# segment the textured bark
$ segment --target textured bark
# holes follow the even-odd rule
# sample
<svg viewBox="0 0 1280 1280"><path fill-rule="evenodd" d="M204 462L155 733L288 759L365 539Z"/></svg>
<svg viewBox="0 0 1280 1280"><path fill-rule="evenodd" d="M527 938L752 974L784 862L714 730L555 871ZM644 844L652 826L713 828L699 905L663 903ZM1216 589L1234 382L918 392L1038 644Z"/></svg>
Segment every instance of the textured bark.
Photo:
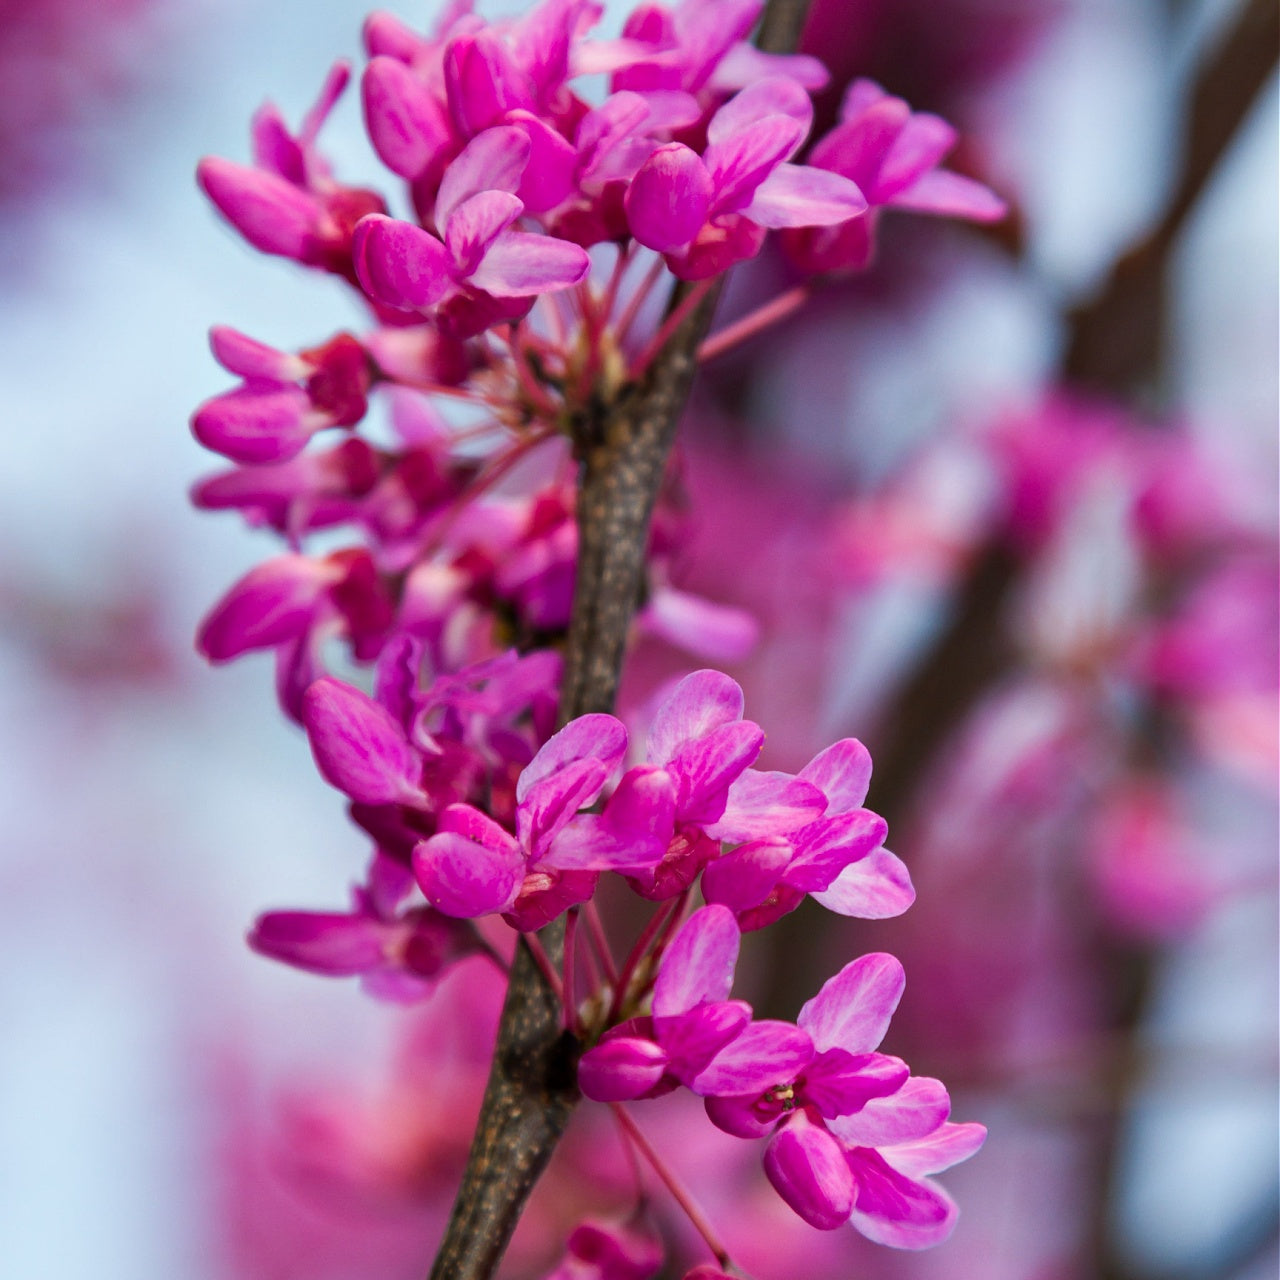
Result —
<svg viewBox="0 0 1280 1280"><path fill-rule="evenodd" d="M650 519L680 415L696 370L696 349L707 333L720 291L718 283L692 308L638 384L625 388L615 403L591 405L573 426L574 443L581 466L578 506L579 542L574 608L566 648L560 711L561 724L583 713L612 711L631 620L642 589ZM579 1095L576 1086L576 1041L561 1029L560 1007L523 942L513 965L488 1084L462 1183L430 1280L486 1280L494 1274L529 1195L563 1133ZM780 52L795 47L808 0L773 0L766 10L758 43L766 51ZM553 965L561 962L564 934L562 920L538 934ZM688 296L689 286L678 287L671 308Z"/></svg>

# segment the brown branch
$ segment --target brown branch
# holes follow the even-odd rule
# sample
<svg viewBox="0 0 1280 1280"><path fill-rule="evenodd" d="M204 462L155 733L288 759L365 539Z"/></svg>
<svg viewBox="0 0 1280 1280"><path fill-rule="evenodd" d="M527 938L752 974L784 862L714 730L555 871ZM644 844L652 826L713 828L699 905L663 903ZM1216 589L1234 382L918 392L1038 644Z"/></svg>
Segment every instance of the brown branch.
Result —
<svg viewBox="0 0 1280 1280"><path fill-rule="evenodd" d="M1184 150L1184 170L1158 228L1119 262L1099 298L1072 314L1070 347L1063 371L1066 381L1120 396L1139 396L1153 385L1163 357L1164 283L1178 235L1248 109L1269 78L1277 57L1277 7L1274 0L1247 0L1230 32L1204 60L1191 89ZM909 810L913 793L935 754L1006 665L1009 649L1002 616L1019 567L1008 549L994 544L981 552L958 598L952 620L940 640L897 697L884 741L878 744L871 802L892 821Z"/></svg>
<svg viewBox="0 0 1280 1280"><path fill-rule="evenodd" d="M630 624L642 587L651 515L679 418L696 372L696 349L706 336L721 289L717 282L685 318L639 382L626 388L615 402L594 405L573 424L574 445L582 468L577 508L579 541L574 607L566 648L560 710L561 724L581 714L612 711ZM488 1280L496 1269L528 1197L564 1131L578 1097L575 1068L577 1043L561 1029L560 1009L526 947L521 944L513 964L490 1075L462 1182L430 1280ZM793 48L808 0L771 0L762 24L759 47L775 52ZM557 922L539 935L554 964L561 962L564 923ZM676 289L671 310L688 296L688 285Z"/></svg>
<svg viewBox="0 0 1280 1280"><path fill-rule="evenodd" d="M1072 382L1108 393L1153 399L1163 361L1169 260L1182 230L1247 113L1275 69L1280 41L1280 8L1274 0L1246 0L1230 30L1205 59L1191 88L1183 140L1183 167L1160 224L1119 260L1099 293L1071 315L1072 331L1064 372Z"/></svg>

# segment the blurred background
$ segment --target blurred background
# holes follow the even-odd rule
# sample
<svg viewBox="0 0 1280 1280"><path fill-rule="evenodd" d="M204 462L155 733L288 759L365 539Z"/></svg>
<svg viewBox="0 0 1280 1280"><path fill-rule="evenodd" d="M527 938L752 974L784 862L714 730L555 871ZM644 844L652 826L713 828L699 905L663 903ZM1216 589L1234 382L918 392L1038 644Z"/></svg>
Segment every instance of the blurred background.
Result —
<svg viewBox="0 0 1280 1280"><path fill-rule="evenodd" d="M682 582L757 614L762 641L738 674L775 766L794 769L834 736L861 736L878 764L871 797L915 879L919 901L900 921L851 922L804 908L746 950L745 994L772 1015L791 1017L828 972L869 949L900 954L909 988L886 1047L954 1086L955 1118L988 1124L988 1147L946 1181L963 1208L956 1236L936 1254L899 1255L790 1221L730 1138L688 1145L682 1168L715 1172L708 1207L758 1280L942 1277L958 1280L1264 1280L1277 1274L1277 101L1273 32L1230 43L1244 5L1221 0L815 0L807 43L842 84L862 73L961 128L957 167L992 184L1015 209L995 230L887 219L876 264L761 342L711 365L696 394L678 460L693 529ZM208 325L225 322L292 350L355 320L332 282L252 253L205 206L191 175L199 155L246 156L248 115L268 96L296 121L335 56L358 58L363 6L352 0L0 0L0 362L6 391L0 527L0 1275L43 1280L397 1280L423 1274L471 1127L457 1096L478 1096L498 994L465 965L418 1014L251 956L243 932L270 905L337 906L365 860L362 841L274 701L265 657L211 672L191 652L196 620L272 541L187 506L189 484L212 468L185 427L192 407L226 383L206 350ZM587 1117L569 1140L509 1272L541 1275L582 1206L567 1202L588 1174L606 1212L614 1195ZM378 184L352 93L326 128L325 148L345 178ZM785 264L766 258L733 278L725 318L788 286ZM641 645L629 677L639 689L675 669L672 657ZM387 6L423 30L430 4ZM675 1103L650 1123L684 1132Z"/></svg>

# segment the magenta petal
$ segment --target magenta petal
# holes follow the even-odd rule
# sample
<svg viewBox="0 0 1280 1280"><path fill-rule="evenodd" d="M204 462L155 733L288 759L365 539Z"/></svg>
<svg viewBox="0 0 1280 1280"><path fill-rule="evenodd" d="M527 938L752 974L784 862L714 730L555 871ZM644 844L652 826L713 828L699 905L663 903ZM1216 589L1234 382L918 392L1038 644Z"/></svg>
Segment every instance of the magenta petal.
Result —
<svg viewBox="0 0 1280 1280"><path fill-rule="evenodd" d="M857 1113L832 1119L830 1128L849 1146L888 1147L921 1139L937 1131L946 1121L950 1113L950 1097L940 1081L929 1077L910 1077L900 1089L891 1095L871 1100Z"/></svg>
<svg viewBox="0 0 1280 1280"><path fill-rule="evenodd" d="M224 369L245 379L261 379L278 382L291 382L306 375L308 367L305 361L252 338L228 326L211 327L209 336L211 349L215 358Z"/></svg>
<svg viewBox="0 0 1280 1280"><path fill-rule="evenodd" d="M654 867L663 860L674 833L675 793L670 776L663 770L641 765L626 772L601 815L580 815L559 832L539 863L559 869L630 871Z"/></svg>
<svg viewBox="0 0 1280 1280"><path fill-rule="evenodd" d="M817 1049L841 1048L856 1055L876 1049L883 1038L905 987L905 976L901 963L888 953L871 953L851 962L825 983L818 993L803 1006L797 1021L811 1036Z"/></svg>
<svg viewBox="0 0 1280 1280"><path fill-rule="evenodd" d="M668 1074L687 1086L728 1045L747 1027L751 1019L751 1007L742 1001L726 1001L701 1004L691 1011L670 1017L654 1017L653 1022L656 1036L669 1056Z"/></svg>
<svg viewBox="0 0 1280 1280"><path fill-rule="evenodd" d="M568 288L582 281L590 270L590 260L585 250L577 245L542 234L506 231L496 239L471 276L470 283L498 298L527 297Z"/></svg>
<svg viewBox="0 0 1280 1280"><path fill-rule="evenodd" d="M721 672L705 669L690 674L679 682L657 710L648 733L647 758L654 764L666 764L688 743L701 737L721 725L740 720L743 714L744 698L740 684Z"/></svg>
<svg viewBox="0 0 1280 1280"><path fill-rule="evenodd" d="M199 626L197 645L201 653L212 662L222 662L254 649L274 647L305 632L325 593L333 583L333 575L326 564L307 556L288 554L266 561L241 578L226 594Z"/></svg>
<svg viewBox="0 0 1280 1280"><path fill-rule="evenodd" d="M911 1179L941 1172L969 1158L979 1150L985 1141L987 1134L985 1126L975 1123L954 1123L946 1122L925 1137L901 1143L897 1143L886 1149L886 1158L896 1169Z"/></svg>
<svg viewBox="0 0 1280 1280"><path fill-rule="evenodd" d="M802 124L786 116L770 116L716 144L709 145L703 157L711 176L716 192L710 212L715 215L738 212L749 204L755 191L768 175L795 153L806 131Z"/></svg>
<svg viewBox="0 0 1280 1280"><path fill-rule="evenodd" d="M573 193L577 153L575 147L551 126L531 112L518 111L511 114L510 121L524 130L530 141L530 156L517 193L530 212L543 213L558 206Z"/></svg>
<svg viewBox="0 0 1280 1280"><path fill-rule="evenodd" d="M998 221L1007 215L1007 205L1001 198L981 184L966 177L943 170L936 170L926 174L911 186L895 195L891 202L894 207L924 213L962 218L980 222Z"/></svg>
<svg viewBox="0 0 1280 1280"><path fill-rule="evenodd" d="M877 186L878 194L882 202L892 202L897 193L910 186L926 173L936 168L949 151L955 146L958 136L954 128L939 117L928 113L913 113L896 136L881 164Z"/></svg>
<svg viewBox="0 0 1280 1280"><path fill-rule="evenodd" d="M330 976L349 976L362 973L384 962L383 946L387 933L386 926L366 916L338 913L282 911L261 914L248 936L248 944L254 951L307 971Z"/></svg>
<svg viewBox="0 0 1280 1280"><path fill-rule="evenodd" d="M803 1095L806 1103L816 1107L821 1114L829 1118L860 1112L871 1100L892 1095L906 1083L910 1073L906 1063L896 1057L875 1053L853 1055L841 1049L828 1049L817 1057L805 1070Z"/></svg>
<svg viewBox="0 0 1280 1280"><path fill-rule="evenodd" d="M796 775L816 785L826 796L828 801L826 812L828 816L845 812L861 807L865 800L872 773L871 757L864 745L856 739L847 738L833 744L818 754Z"/></svg>
<svg viewBox="0 0 1280 1280"><path fill-rule="evenodd" d="M883 97L857 118L838 126L815 146L809 158L811 165L837 172L853 180L872 204L883 203L878 184L880 167L886 154L910 117L910 109L902 99Z"/></svg>
<svg viewBox="0 0 1280 1280"><path fill-rule="evenodd" d="M516 784L516 802L523 802L534 785L551 776L571 762L586 758L595 759L603 765L607 775L612 773L621 762L626 751L628 738L625 726L613 715L595 713L576 718L555 734L543 745L522 772Z"/></svg>
<svg viewBox="0 0 1280 1280"><path fill-rule="evenodd" d="M196 410L191 423L193 433L204 446L238 462L258 465L285 461L297 455L304 447L318 424L310 419L310 402L305 392L297 386L255 380L206 402Z"/></svg>
<svg viewBox="0 0 1280 1280"><path fill-rule="evenodd" d="M479 193L465 200L453 210L446 227L445 243L452 257L459 277L470 276L498 236L523 213L523 204L517 197L507 192L488 191Z"/></svg>
<svg viewBox="0 0 1280 1280"><path fill-rule="evenodd" d="M884 819L868 810L860 809L823 818L811 824L793 838L796 854L784 878L786 884L807 894L826 890L848 865L866 857L881 846L888 829Z"/></svg>
<svg viewBox="0 0 1280 1280"><path fill-rule="evenodd" d="M782 1113L781 1103L769 1103L755 1096L740 1097L710 1096L704 1099L705 1108L709 1119L721 1130L734 1136L746 1139L762 1138L771 1133Z"/></svg>
<svg viewBox="0 0 1280 1280"><path fill-rule="evenodd" d="M444 68L449 104L457 128L464 136L477 133L497 124L507 112L519 108L534 108L533 85L507 49L497 33L483 27L474 33L460 36L451 41L445 50Z"/></svg>
<svg viewBox="0 0 1280 1280"><path fill-rule="evenodd" d="M752 200L742 211L743 215L759 225L775 229L796 227L836 225L866 212L868 202L858 187L850 179L824 169L782 163L756 189Z"/></svg>
<svg viewBox="0 0 1280 1280"><path fill-rule="evenodd" d="M915 891L905 864L887 849L880 847L858 861L844 868L827 889L812 893L815 900L828 909L843 915L866 919L886 919L902 914L915 901Z"/></svg>
<svg viewBox="0 0 1280 1280"><path fill-rule="evenodd" d="M813 1057L813 1046L809 1036L795 1025L779 1021L764 1020L754 1022L712 1060L688 1085L698 1095L742 1096L762 1093L772 1087L795 1079Z"/></svg>
<svg viewBox="0 0 1280 1280"><path fill-rule="evenodd" d="M523 130L515 126L505 125L488 129L477 135L449 165L441 181L435 207L435 216L438 227L446 227L456 207L473 196L486 191L516 192L529 162L531 147L529 138Z"/></svg>
<svg viewBox="0 0 1280 1280"><path fill-rule="evenodd" d="M753 129L768 117L777 116L789 118L802 127L801 137L807 134L812 124L813 106L809 93L792 77L773 74L759 79L740 91L715 113L707 127L707 139L710 144L722 144L741 131Z"/></svg>
<svg viewBox="0 0 1280 1280"><path fill-rule="evenodd" d="M755 646L759 635L759 627L754 617L746 611L723 605L668 587L659 587L653 591L648 603L637 619L646 631L705 659L714 661L735 662L744 659Z"/></svg>
<svg viewBox="0 0 1280 1280"><path fill-rule="evenodd" d="M793 849L786 841L776 839L745 844L707 865L702 875L702 890L706 901L723 905L736 913L761 905L768 899L791 860Z"/></svg>
<svg viewBox="0 0 1280 1280"><path fill-rule="evenodd" d="M306 258L322 213L321 205L310 193L274 174L215 157L202 160L197 169L197 178L205 193L227 220L256 248L263 252L301 260Z"/></svg>
<svg viewBox="0 0 1280 1280"><path fill-rule="evenodd" d="M452 917L471 918L504 911L514 903L525 873L524 860L517 849L499 850L452 832L440 832L415 846L412 857L414 874L427 900L441 912Z"/></svg>
<svg viewBox="0 0 1280 1280"><path fill-rule="evenodd" d="M820 817L827 801L818 789L808 782L784 773L759 771L748 769L731 785L723 814L717 822L703 828L711 838L732 841L741 841L788 835Z"/></svg>
<svg viewBox="0 0 1280 1280"><path fill-rule="evenodd" d="M801 1112L795 1112L777 1132L765 1151L764 1166L767 1177L784 1201L809 1224L823 1230L834 1230L848 1221L854 1198L854 1178L839 1143L822 1127L813 1123Z"/></svg>
<svg viewBox="0 0 1280 1280"><path fill-rule="evenodd" d="M378 55L369 62L362 79L362 96L365 122L371 142L380 159L396 174L410 180L415 179L429 167L449 141L450 132L447 120L426 84L399 59Z"/></svg>
<svg viewBox="0 0 1280 1280"><path fill-rule="evenodd" d="M599 1102L617 1102L641 1098L659 1083L667 1064L667 1055L659 1045L650 1040L637 1037L618 1036L607 1038L581 1056L578 1066L578 1084L584 1096Z"/></svg>
<svg viewBox="0 0 1280 1280"><path fill-rule="evenodd" d="M593 758L568 761L563 767L530 788L517 810L517 832L533 863L540 863L549 850L551 843L581 809L594 802L609 777L603 764Z"/></svg>
<svg viewBox="0 0 1280 1280"><path fill-rule="evenodd" d="M705 824L716 822L724 814L730 788L758 756L764 742L764 732L751 721L736 721L718 727L683 747L667 764L667 769L677 781L677 810L681 822Z"/></svg>
<svg viewBox="0 0 1280 1280"><path fill-rule="evenodd" d="M382 707L359 690L328 676L310 685L302 700L302 719L320 772L330 783L358 802L374 804L405 802L416 798L421 766L400 725Z"/></svg>
<svg viewBox="0 0 1280 1280"><path fill-rule="evenodd" d="M410 310L431 306L445 298L454 288L451 257L442 242L419 226L373 213L365 217L356 226L353 239L353 254L357 275L362 286L371 297L390 306Z"/></svg>
<svg viewBox="0 0 1280 1280"><path fill-rule="evenodd" d="M898 1172L876 1151L861 1149L849 1153L848 1160L856 1185L855 1203L850 1220L859 1232L876 1243L902 1249L921 1249L935 1246L946 1240L954 1228L958 1210L951 1198L937 1185L927 1181L916 1181Z"/></svg>
<svg viewBox="0 0 1280 1280"><path fill-rule="evenodd" d="M632 235L641 244L662 253L681 251L694 239L706 221L713 193L712 177L697 154L682 144L672 143L658 148L641 166L627 189L624 202Z"/></svg>
<svg viewBox="0 0 1280 1280"><path fill-rule="evenodd" d="M704 1002L726 1000L731 989L740 946L740 932L732 913L726 907L711 905L694 912L678 932L663 956L654 989L653 1008L656 1016L667 1016L683 1013Z"/></svg>
<svg viewBox="0 0 1280 1280"><path fill-rule="evenodd" d="M436 833L453 833L500 854L513 862L521 857L518 843L504 827L479 810L468 804L456 803L447 806L440 815Z"/></svg>

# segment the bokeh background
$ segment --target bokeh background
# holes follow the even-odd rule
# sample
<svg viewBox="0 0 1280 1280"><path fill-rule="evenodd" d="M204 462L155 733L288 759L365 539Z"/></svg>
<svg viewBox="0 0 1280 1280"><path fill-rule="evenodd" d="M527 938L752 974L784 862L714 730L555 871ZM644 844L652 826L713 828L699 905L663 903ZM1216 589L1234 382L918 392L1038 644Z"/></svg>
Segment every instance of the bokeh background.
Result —
<svg viewBox="0 0 1280 1280"><path fill-rule="evenodd" d="M1276 940L1277 94L1273 71L1167 253L1159 359L1123 374L1064 380L1076 309L1103 289L1115 262L1158 223L1179 177L1189 83L1239 8L1227 0L818 0L810 39L840 77L864 73L962 128L961 164L1012 200L1015 216L994 234L921 222L888 227L873 271L822 296L785 330L710 369L691 412L682 459L695 534L684 569L691 585L758 613L763 639L739 672L778 766L797 765L832 736L861 735L882 767L875 792L921 895L904 920L865 925L807 915L747 953L752 996L791 1017L823 973L865 949L899 952L909 989L889 1047L955 1084L956 1118L988 1123L988 1148L947 1180L964 1214L953 1242L931 1256L901 1257L782 1227L760 1278L885 1276L991 1280L1264 1280L1277 1274ZM451 1079L420 1047L456 1035L452 1072L480 1071L489 998L467 975L422 1018L251 956L243 930L268 905L338 905L365 852L272 696L265 658L211 672L190 650L198 617L271 544L186 504L188 485L211 468L185 427L192 406L224 385L204 341L216 321L293 348L354 321L331 282L252 254L204 206L191 175L200 154L245 156L248 114L268 95L297 120L334 56L359 56L357 0L0 0L0 368L4 389L0 529L0 1275L29 1280L395 1280L423 1273L459 1138L437 1115ZM376 180L351 94L325 133L343 175ZM722 1179L726 1222L771 1213L712 1146L685 1158ZM766 260L736 279L726 308L741 310L787 283L783 264ZM574 1219L569 1175L549 1188L546 1222ZM512 1274L533 1275L556 1232L545 1226ZM566 1158L588 1171L598 1157L589 1127ZM430 4L386 6L424 28ZM671 659L640 651L637 681Z"/></svg>

